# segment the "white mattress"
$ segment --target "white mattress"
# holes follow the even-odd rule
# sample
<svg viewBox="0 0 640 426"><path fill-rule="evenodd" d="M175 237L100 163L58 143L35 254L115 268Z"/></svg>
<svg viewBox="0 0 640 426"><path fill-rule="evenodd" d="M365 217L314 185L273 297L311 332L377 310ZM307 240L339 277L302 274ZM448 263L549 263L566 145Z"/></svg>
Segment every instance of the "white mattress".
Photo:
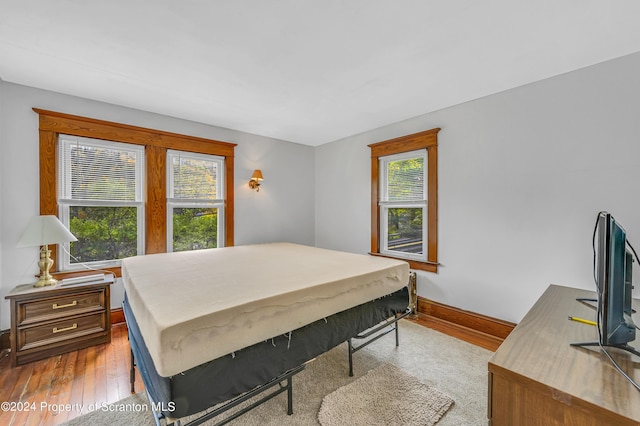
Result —
<svg viewBox="0 0 640 426"><path fill-rule="evenodd" d="M122 261L122 277L129 302L157 371L162 376L170 376L251 345L291 331L317 320L396 291L407 285L409 270L407 262L385 258L341 252L287 243L272 243L173 253L157 254L127 258Z"/></svg>

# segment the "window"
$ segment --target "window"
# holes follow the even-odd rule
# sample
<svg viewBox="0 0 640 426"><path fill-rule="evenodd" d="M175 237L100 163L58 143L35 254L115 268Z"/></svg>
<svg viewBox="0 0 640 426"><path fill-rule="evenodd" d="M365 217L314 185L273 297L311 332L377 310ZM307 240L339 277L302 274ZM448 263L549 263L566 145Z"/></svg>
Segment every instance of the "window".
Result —
<svg viewBox="0 0 640 426"><path fill-rule="evenodd" d="M43 110L34 108L39 117L40 215L59 215L62 220L66 219L73 232L82 233L82 227L95 227L104 218L127 224L121 235L100 237L91 244L73 246L70 252L80 254L79 260L95 262L100 258L116 265L113 259L136 253L160 253L176 247L169 235L178 234L172 218L191 215L194 219L184 230L191 231L198 227L196 218L215 215L215 221L209 219L209 229L213 229L211 224L215 222L215 235L208 245L229 246L234 245L234 149L236 144ZM193 199L184 199L178 190L178 197L171 197L169 186L174 178L167 170L174 151L198 165L215 164L216 172L215 198L192 192ZM52 245L52 258L58 258L55 267L67 269L74 266L70 257L66 264L59 247ZM84 161L73 165L78 156L100 158L100 167L83 167ZM119 241L118 247L106 249L106 242ZM120 277L120 266L107 267ZM186 237L187 244L194 244L194 238ZM79 177L74 190L74 172ZM64 277L65 273L57 273L58 278ZM83 187L80 182L87 183L88 188ZM168 220L169 211L172 219Z"/></svg>
<svg viewBox="0 0 640 426"><path fill-rule="evenodd" d="M381 227L380 238L380 253L403 258L426 261L426 255L427 251L425 245L427 233L426 225L427 221L426 177L427 157L426 149L402 154L380 157L380 198L379 203Z"/></svg>
<svg viewBox="0 0 640 426"><path fill-rule="evenodd" d="M407 259L412 268L436 272L437 266L437 134L440 129L434 129L370 145L372 155L371 254Z"/></svg>
<svg viewBox="0 0 640 426"><path fill-rule="evenodd" d="M63 269L76 269L81 264L91 264L95 267L117 266L120 259L144 253L144 225L143 180L144 148L140 146L102 141L65 135L60 135L58 145L59 170L58 199L61 220L79 240L72 243L59 255Z"/></svg>
<svg viewBox="0 0 640 426"><path fill-rule="evenodd" d="M214 156L177 151L168 151L168 167L167 174L169 179L167 199L168 251L180 251L219 247L224 245L224 201L223 197L224 169L224 158Z"/></svg>

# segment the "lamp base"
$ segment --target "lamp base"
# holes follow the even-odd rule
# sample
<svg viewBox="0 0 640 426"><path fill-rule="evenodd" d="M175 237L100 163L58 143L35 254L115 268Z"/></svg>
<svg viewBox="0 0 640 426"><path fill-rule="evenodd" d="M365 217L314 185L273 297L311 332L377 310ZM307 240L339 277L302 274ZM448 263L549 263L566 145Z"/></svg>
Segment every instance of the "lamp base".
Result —
<svg viewBox="0 0 640 426"><path fill-rule="evenodd" d="M49 250L47 245L43 245L41 249L40 254L40 260L38 263L41 273L38 281L34 285L34 287L42 287L49 286L57 284L57 280L51 276L49 272L54 263L50 256L51 251Z"/></svg>
<svg viewBox="0 0 640 426"><path fill-rule="evenodd" d="M37 282L32 286L37 287L43 287L47 286L56 285L59 281L52 277L46 278L45 276L41 276Z"/></svg>

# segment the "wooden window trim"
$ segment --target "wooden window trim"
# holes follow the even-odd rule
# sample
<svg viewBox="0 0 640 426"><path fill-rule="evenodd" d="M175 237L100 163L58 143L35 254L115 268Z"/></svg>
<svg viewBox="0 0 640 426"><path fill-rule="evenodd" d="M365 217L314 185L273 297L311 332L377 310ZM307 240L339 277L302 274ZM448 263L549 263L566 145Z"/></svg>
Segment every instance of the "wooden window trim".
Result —
<svg viewBox="0 0 640 426"><path fill-rule="evenodd" d="M57 143L59 134L78 136L145 146L145 254L166 252L166 153L168 149L215 155L225 157L225 246L234 246L234 149L237 144L184 135L46 110L33 108L39 115L40 210L41 215L58 215L57 190ZM57 259L57 245L52 247L52 258ZM121 268L107 268L119 276ZM80 275L80 271L73 271L68 275Z"/></svg>
<svg viewBox="0 0 640 426"><path fill-rule="evenodd" d="M427 190L427 214L428 218L427 228L428 232L427 243L427 261L419 261L397 258L408 261L410 268L432 272L437 272L438 267L437 254L437 162L437 148L438 144L437 137L440 127L428 130L368 145L371 149L371 255L386 257L392 257L380 254L379 244L380 240L379 173L379 158L390 155L422 149L426 149L428 153Z"/></svg>

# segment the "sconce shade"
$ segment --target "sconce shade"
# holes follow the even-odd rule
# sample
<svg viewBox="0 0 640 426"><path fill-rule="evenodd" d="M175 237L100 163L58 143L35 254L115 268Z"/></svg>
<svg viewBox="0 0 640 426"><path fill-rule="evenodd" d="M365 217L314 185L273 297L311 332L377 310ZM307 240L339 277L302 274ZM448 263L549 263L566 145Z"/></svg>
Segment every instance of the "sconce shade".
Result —
<svg viewBox="0 0 640 426"><path fill-rule="evenodd" d="M261 170L257 169L255 170L254 170L251 180L258 181L263 180L263 178Z"/></svg>
<svg viewBox="0 0 640 426"><path fill-rule="evenodd" d="M51 244L58 244L68 242L77 241L77 239L60 221L55 215L45 215L32 217L27 227L18 243L18 247L22 247L41 246Z"/></svg>

